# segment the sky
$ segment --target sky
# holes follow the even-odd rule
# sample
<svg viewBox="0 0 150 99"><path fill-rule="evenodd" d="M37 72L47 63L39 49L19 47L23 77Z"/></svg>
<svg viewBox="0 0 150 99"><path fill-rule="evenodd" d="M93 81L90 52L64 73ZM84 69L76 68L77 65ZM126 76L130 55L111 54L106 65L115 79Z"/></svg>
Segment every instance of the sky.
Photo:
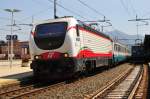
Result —
<svg viewBox="0 0 150 99"><path fill-rule="evenodd" d="M115 30L118 30L126 33L130 35L137 35L137 30L136 26L137 22L132 21L128 21L128 20L137 18L136 17L137 14L138 18L142 18L145 19L150 18L150 8L149 3L150 5L150 0L57 0L58 5L57 6L57 16L61 17L64 16L73 16L78 19L82 21L92 21L103 20L104 15L108 21L109 19L112 25L112 26L104 28L104 32ZM29 39L30 32L32 27L27 25L20 25L23 24L30 24L33 22L40 20L53 19L54 15L53 6L53 0L0 0L0 40L5 40L6 35L10 35L10 28L12 27L8 26L11 24L11 13L4 11L4 9L17 9L22 11L14 13L14 16L15 24L17 24L17 27L13 27L13 34L17 34L20 40L24 41ZM150 25L143 25L146 24L142 22L138 22L139 25L138 32L141 35L150 34ZM101 25L108 25L105 23L98 23ZM150 22L150 20L147 20L147 22ZM21 30L17 30L20 29L21 27Z"/></svg>

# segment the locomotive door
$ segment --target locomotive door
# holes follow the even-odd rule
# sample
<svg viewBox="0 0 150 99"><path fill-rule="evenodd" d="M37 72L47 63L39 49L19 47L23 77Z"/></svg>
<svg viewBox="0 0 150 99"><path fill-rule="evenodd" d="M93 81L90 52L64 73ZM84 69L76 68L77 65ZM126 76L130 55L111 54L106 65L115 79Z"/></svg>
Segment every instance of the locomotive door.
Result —
<svg viewBox="0 0 150 99"><path fill-rule="evenodd" d="M80 28L77 24L76 29L77 36L76 39L76 46L78 50L78 55L80 52L79 58L80 57L82 59L84 59L84 53L82 53L84 52L80 53L83 49L84 45L84 36L83 32L78 28Z"/></svg>
<svg viewBox="0 0 150 99"><path fill-rule="evenodd" d="M76 29L76 36L77 34L76 41L76 48L77 48L79 52L77 53L80 53L81 47L81 35L79 31L79 26L77 24Z"/></svg>
<svg viewBox="0 0 150 99"><path fill-rule="evenodd" d="M84 65L85 58L84 57L84 53L82 52L84 44L83 33L84 32L80 32L82 31L78 28L80 28L77 24L76 29L76 35L77 33L76 42L76 49L78 52L78 58L79 56L78 65L78 70L84 70L85 68L85 63Z"/></svg>

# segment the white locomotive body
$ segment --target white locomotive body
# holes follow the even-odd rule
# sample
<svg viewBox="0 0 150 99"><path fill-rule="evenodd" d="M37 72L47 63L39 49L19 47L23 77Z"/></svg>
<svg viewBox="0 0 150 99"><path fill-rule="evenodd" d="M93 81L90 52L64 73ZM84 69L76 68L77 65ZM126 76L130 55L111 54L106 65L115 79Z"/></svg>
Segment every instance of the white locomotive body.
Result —
<svg viewBox="0 0 150 99"><path fill-rule="evenodd" d="M113 55L112 48L113 43L111 39L106 35L86 25L72 17L66 17L64 18L59 18L51 20L42 21L34 25L31 33L30 42L30 51L31 55L33 62L32 60L31 68L33 69L34 75L37 78L53 78L53 79L70 77L74 75L75 73L85 71L92 71L97 67L104 66L108 66L111 64Z"/></svg>

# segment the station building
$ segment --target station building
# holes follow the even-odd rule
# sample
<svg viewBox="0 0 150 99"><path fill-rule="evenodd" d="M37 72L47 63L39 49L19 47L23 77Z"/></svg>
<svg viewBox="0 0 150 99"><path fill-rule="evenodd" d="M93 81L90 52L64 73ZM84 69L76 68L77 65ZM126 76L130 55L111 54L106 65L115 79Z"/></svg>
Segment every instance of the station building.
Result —
<svg viewBox="0 0 150 99"><path fill-rule="evenodd" d="M30 57L29 52L29 43L30 42L26 41L13 40L13 55L14 57L12 58L16 59L29 58ZM10 51L11 48L10 45L11 45L10 41L4 42L6 41L0 41L0 59L8 59L8 56L10 56L11 49Z"/></svg>

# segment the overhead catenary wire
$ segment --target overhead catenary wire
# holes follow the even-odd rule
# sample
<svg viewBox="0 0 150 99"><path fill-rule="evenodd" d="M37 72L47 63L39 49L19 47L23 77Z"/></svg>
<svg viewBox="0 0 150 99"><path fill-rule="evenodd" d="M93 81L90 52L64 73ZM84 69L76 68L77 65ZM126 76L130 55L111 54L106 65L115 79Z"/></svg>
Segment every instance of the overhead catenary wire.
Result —
<svg viewBox="0 0 150 99"><path fill-rule="evenodd" d="M100 15L104 17L106 16L95 9L84 2L80 0L78 0L79 2L85 6L93 11L99 15Z"/></svg>
<svg viewBox="0 0 150 99"><path fill-rule="evenodd" d="M78 16L79 17L87 20L88 19L75 12L67 8L56 2L56 5L71 13ZM50 1L51 3L55 3L54 2L53 0L47 0Z"/></svg>
<svg viewBox="0 0 150 99"><path fill-rule="evenodd" d="M104 14L98 11L99 11L92 7L86 3L80 0L77 0L79 2L83 5L86 6L86 7L94 12L99 15L98 15L103 16L104 19L103 20L97 20L97 21L95 21L95 22L106 22L108 24L107 22L111 20L106 20L106 16ZM105 26L99 24L101 27L103 32L103 28ZM109 22L109 24L111 24L112 27L112 24ZM87 20L86 22L88 22ZM90 21L89 21L90 22ZM91 22L92 22L92 21ZM94 21L93 21L94 22ZM110 26L110 25L109 25Z"/></svg>
<svg viewBox="0 0 150 99"><path fill-rule="evenodd" d="M31 20L33 16L36 16L45 12L51 8L47 8L45 9L40 11L30 16L24 17L26 18L21 19L21 21L26 20L31 18Z"/></svg>
<svg viewBox="0 0 150 99"><path fill-rule="evenodd" d="M10 21L11 19L10 18L0 17L0 20ZM23 23L22 21L18 20L15 19L16 22Z"/></svg>
<svg viewBox="0 0 150 99"><path fill-rule="evenodd" d="M128 6L127 8L123 0L120 0L120 2L123 7L128 15L129 16L131 16L130 11L129 13Z"/></svg>
<svg viewBox="0 0 150 99"><path fill-rule="evenodd" d="M49 8L46 8L46 9L42 10L32 15L32 16L26 17L22 19L20 21L19 20L15 20L18 21L18 22L23 23L23 22L20 22L28 19L39 14L43 13L43 12L46 12L47 10L51 9L52 7ZM88 19L82 16L79 14L67 8L66 8L60 4L57 3L57 5L65 10L73 14L77 15L79 17L84 19ZM3 19L3 20L12 20L7 18L0 18L0 19ZM41 3L39 4L39 2L36 1L36 0L31 0L34 1L37 4L41 5ZM53 3L53 0L47 0L50 1L51 3ZM42 5L45 6L45 5ZM35 1L36 1L36 2Z"/></svg>
<svg viewBox="0 0 150 99"><path fill-rule="evenodd" d="M148 13L143 14L142 18L146 16L150 15L150 12L146 12Z"/></svg>
<svg viewBox="0 0 150 99"><path fill-rule="evenodd" d="M22 22L24 25L24 22L23 21L28 19L32 19L33 17L43 13L49 10L50 9L52 9L52 7L48 7L45 9L43 9L36 13L30 16L28 16L24 18L19 20L21 24ZM41 6L41 5L45 6L46 5L39 2L36 0L32 0L33 2ZM17 21L18 21L18 20L17 19Z"/></svg>
<svg viewBox="0 0 150 99"><path fill-rule="evenodd" d="M130 1L129 5L130 3L132 10L134 13L135 14L137 14L137 12L133 5L132 1L130 0L128 1Z"/></svg>
<svg viewBox="0 0 150 99"><path fill-rule="evenodd" d="M68 9L61 5L62 5L57 3L58 6L71 13L72 13L84 19L88 19L69 9ZM44 9L44 10L41 11L35 14L33 14L35 15L40 13L46 11L51 8L47 8L47 10ZM31 17L32 16L22 19L23 21ZM51 2L54 2L52 0L47 0ZM7 19L4 19L4 20L7 20ZM24 23L20 21L21 23ZM3 31L5 31L4 29ZM33 15L32 15L33 16ZM17 20L18 21L18 20Z"/></svg>
<svg viewBox="0 0 150 99"><path fill-rule="evenodd" d="M88 19L73 11L64 7L64 6L62 6L62 5L57 3L57 5L67 11L76 15L79 17L83 18L83 19ZM46 9L42 10L41 11L33 15L20 20L20 21L17 20L18 22L23 23L23 22L20 22L28 19L31 18L33 16L37 15L37 14L41 14L43 12L47 11L48 9L50 9L50 8L48 8L45 10ZM51 3L53 3L53 0L47 0L50 1ZM4 19L4 20L7 20L7 19ZM5 31L4 29L3 31ZM33 1L34 1L34 0ZM51 7L52 8L52 7Z"/></svg>
<svg viewBox="0 0 150 99"><path fill-rule="evenodd" d="M130 1L130 5L132 10L136 16L136 19L130 20L127 21L136 21L137 23L136 27L137 26L136 30L137 34L137 38L139 38L138 28L137 24L138 26L138 21L139 19L137 17L137 12L133 6L132 2L131 1L131 0ZM120 0L121 3L128 15L131 17L131 13L129 11L129 7L126 6L123 0ZM131 11L131 10L130 9L130 11Z"/></svg>
<svg viewBox="0 0 150 99"><path fill-rule="evenodd" d="M39 0L30 0L32 1L38 5L41 6L45 7L45 4L42 2L37 1ZM49 8L52 8L50 5Z"/></svg>
<svg viewBox="0 0 150 99"><path fill-rule="evenodd" d="M34 17L47 11L50 9L52 9L52 7L48 7L45 9L43 9L34 14L30 16L24 17L26 18L20 19L24 21L25 20L30 19ZM45 7L45 4L42 4L43 3L36 1L38 0L32 0L33 2L41 6L42 5Z"/></svg>
<svg viewBox="0 0 150 99"><path fill-rule="evenodd" d="M117 36L112 33L109 35L111 35L113 39L117 41L120 39L129 39L125 37L124 36L120 38L120 37ZM123 30L119 30L113 26L110 27L114 30L112 31L121 31ZM123 33L125 33L124 31ZM121 41L119 41L119 42L120 42Z"/></svg>
<svg viewBox="0 0 150 99"><path fill-rule="evenodd" d="M0 17L0 20L8 20L6 21L11 20L10 18L2 17Z"/></svg>

